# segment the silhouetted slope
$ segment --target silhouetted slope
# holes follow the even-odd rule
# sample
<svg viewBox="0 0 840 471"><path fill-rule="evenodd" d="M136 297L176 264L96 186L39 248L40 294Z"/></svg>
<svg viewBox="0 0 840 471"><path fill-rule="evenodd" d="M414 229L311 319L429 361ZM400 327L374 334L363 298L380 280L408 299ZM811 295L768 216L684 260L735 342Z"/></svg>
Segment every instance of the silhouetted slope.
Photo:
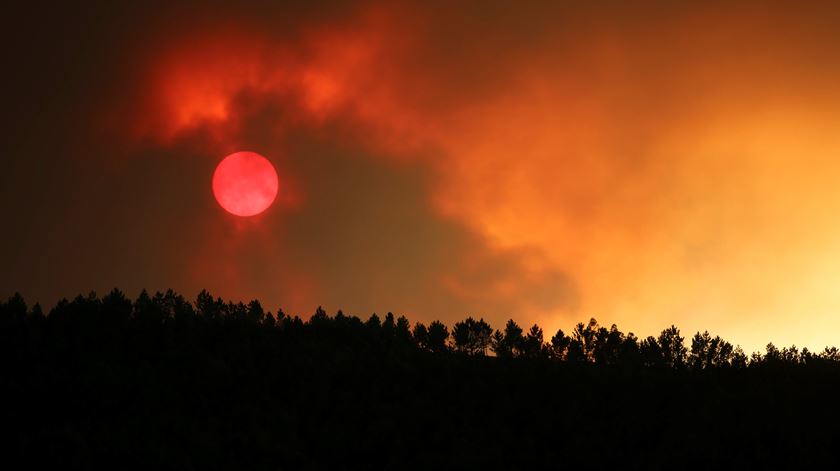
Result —
<svg viewBox="0 0 840 471"><path fill-rule="evenodd" d="M674 326L642 342L617 330L581 323L569 337L559 333L546 342L536 327L524 334L511 320L502 332L495 332L482 320L469 319L453 327L453 335L440 323L410 330L407 320L390 315L365 321L344 315L328 316L321 309L308 321L265 313L257 301L248 305L225 303L202 292L194 304L171 292L150 296L144 293L132 303L117 290L100 299L93 295L59 303L47 316L15 297L0 305L4 406L1 419L8 433L6 459L62 467L225 469L440 469L605 468L651 469L772 467L793 468L837 465L840 370L836 349L817 354L768 346L768 353L747 358L721 340L699 333L688 349Z"/></svg>

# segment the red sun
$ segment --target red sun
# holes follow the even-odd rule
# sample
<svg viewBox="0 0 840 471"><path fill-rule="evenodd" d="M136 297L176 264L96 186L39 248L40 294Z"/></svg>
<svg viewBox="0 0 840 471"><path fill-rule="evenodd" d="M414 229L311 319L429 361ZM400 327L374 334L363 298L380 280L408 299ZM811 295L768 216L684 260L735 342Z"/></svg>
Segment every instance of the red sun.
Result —
<svg viewBox="0 0 840 471"><path fill-rule="evenodd" d="M219 204L227 211L238 216L253 216L263 212L271 205L277 196L278 188L278 176L273 166L268 159L256 153L250 152L236 152L225 157L218 165L213 175L212 186L214 195Z"/></svg>

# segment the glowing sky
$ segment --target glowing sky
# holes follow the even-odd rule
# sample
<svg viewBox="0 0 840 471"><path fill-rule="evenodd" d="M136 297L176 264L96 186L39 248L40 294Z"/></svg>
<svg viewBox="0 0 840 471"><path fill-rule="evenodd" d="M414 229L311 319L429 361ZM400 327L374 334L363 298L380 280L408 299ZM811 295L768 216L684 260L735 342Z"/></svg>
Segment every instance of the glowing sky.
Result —
<svg viewBox="0 0 840 471"><path fill-rule="evenodd" d="M0 296L17 291L51 305L59 297L118 286L130 293L171 287L192 298L203 287L224 298L264 300L268 307L307 316L319 305L363 316L390 311L423 321L483 316L498 328L511 316L522 324L539 323L549 334L592 316L638 335L650 335L673 323L689 334L706 329L754 351L769 341L817 348L840 343L840 34L840 8L829 2L436 2L330 2L313 8L268 1L238 3L89 5L77 11L24 12L3 40L14 71L3 78L9 97L3 129L7 150L0 182L0 203L4 220ZM245 220L228 214L216 204L209 185L215 167L226 154L249 149L271 158L282 183L276 202L266 212Z"/></svg>

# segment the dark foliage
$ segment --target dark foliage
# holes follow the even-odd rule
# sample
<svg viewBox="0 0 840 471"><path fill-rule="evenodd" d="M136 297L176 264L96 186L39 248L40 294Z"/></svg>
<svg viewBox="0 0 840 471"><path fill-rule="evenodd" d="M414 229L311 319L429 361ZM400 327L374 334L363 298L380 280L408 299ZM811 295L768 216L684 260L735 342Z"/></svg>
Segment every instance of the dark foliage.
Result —
<svg viewBox="0 0 840 471"><path fill-rule="evenodd" d="M689 349L676 326L640 341L634 334L600 326L594 319L577 325L569 336L559 330L547 343L539 325L525 331L511 320L502 331L495 331L482 319L468 318L449 329L441 322L414 325L390 313L365 320L339 312L332 317L319 307L309 321L265 310L256 300L246 304L225 302L202 291L193 303L174 293L142 293L132 302L116 289L101 299L93 294L59 302L46 316L38 305L30 309L18 294L0 305L0 332L4 436L6 461L60 468L158 469L451 469L596 468L649 469L833 468L838 465L840 407L834 397L840 385L840 355L835 347L818 353L768 344L766 352L747 357L740 348L706 332L694 335Z"/></svg>

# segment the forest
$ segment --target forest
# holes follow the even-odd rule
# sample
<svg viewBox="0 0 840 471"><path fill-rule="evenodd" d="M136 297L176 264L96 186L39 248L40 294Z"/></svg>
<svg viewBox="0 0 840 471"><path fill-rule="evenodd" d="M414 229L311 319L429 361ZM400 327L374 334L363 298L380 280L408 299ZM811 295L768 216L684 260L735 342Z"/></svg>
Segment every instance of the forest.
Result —
<svg viewBox="0 0 840 471"><path fill-rule="evenodd" d="M338 311L331 315L319 307L308 320L264 309L258 301L231 303L202 291L193 302L172 291L152 294L143 291L134 301L116 289L101 298L94 293L60 301L48 311L16 294L0 304L0 359L4 404L0 418L6 432L6 459L33 467L144 469L538 469L588 468L659 469L795 468L838 465L839 433L840 352L832 346L819 352L767 344L765 352L746 354L741 348L707 332L683 335L676 326L668 326L657 336L642 338L590 319L567 332L544 333L538 325L522 327L512 320L496 327L472 316L448 326L438 320L425 325L391 313L364 319Z"/></svg>

